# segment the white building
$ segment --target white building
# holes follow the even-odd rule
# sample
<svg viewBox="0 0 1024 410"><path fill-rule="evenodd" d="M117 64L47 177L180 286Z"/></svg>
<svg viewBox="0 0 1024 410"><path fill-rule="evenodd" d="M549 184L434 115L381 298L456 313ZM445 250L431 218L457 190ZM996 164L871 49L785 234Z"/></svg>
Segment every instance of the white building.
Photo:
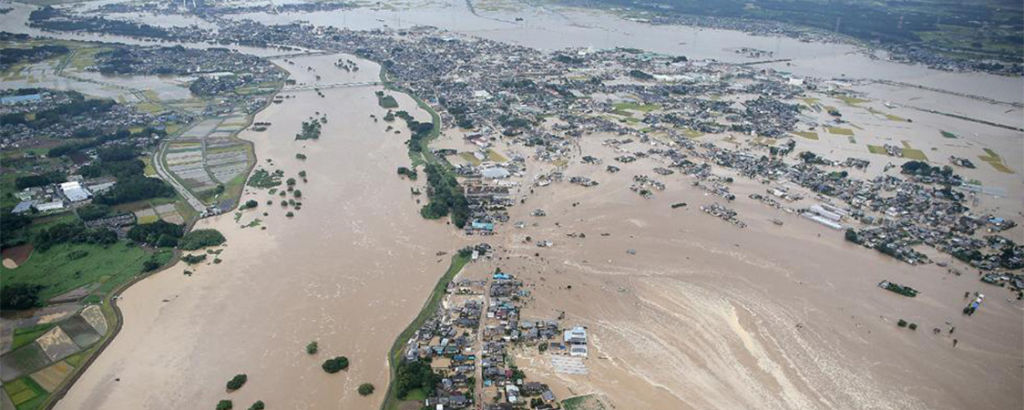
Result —
<svg viewBox="0 0 1024 410"><path fill-rule="evenodd" d="M507 169L499 167L492 167L481 170L481 174L484 178L491 179L502 179L510 177L510 173Z"/></svg>
<svg viewBox="0 0 1024 410"><path fill-rule="evenodd" d="M44 212L63 209L64 205L63 201L56 201L45 203L35 205L36 209L40 212Z"/></svg>
<svg viewBox="0 0 1024 410"><path fill-rule="evenodd" d="M60 184L60 188L63 194L72 202L78 202L86 200L91 197L91 193L83 187L82 187L80 182L73 181L71 182L65 182Z"/></svg>
<svg viewBox="0 0 1024 410"><path fill-rule="evenodd" d="M587 344L587 338L586 329L580 326L576 326L571 329L568 329L563 332L563 341L567 344Z"/></svg>

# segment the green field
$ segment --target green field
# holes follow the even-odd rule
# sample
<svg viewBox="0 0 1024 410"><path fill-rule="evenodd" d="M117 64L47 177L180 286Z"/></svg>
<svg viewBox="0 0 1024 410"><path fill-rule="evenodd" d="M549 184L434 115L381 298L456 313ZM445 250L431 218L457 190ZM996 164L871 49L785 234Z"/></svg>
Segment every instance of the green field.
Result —
<svg viewBox="0 0 1024 410"><path fill-rule="evenodd" d="M1002 159L997 153L992 150L988 148L983 148L987 155L983 156L979 156L979 159L989 164L995 169L1000 172L1013 174L1015 172L1005 165Z"/></svg>
<svg viewBox="0 0 1024 410"><path fill-rule="evenodd" d="M50 330L54 325L52 322L47 324L41 324L34 326L19 328L14 331L13 339L11 347L12 350L32 342L38 337Z"/></svg>
<svg viewBox="0 0 1024 410"><path fill-rule="evenodd" d="M602 410L606 408L601 401L594 395L592 394L587 395L571 397L561 401L561 407L565 410Z"/></svg>
<svg viewBox="0 0 1024 410"><path fill-rule="evenodd" d="M482 162L474 156L472 152L461 152L457 155L463 159L471 164L475 166L479 166Z"/></svg>
<svg viewBox="0 0 1024 410"><path fill-rule="evenodd" d="M87 244L59 244L45 251L36 251L25 264L15 269L0 268L0 278L7 283L28 283L46 286L40 294L40 299L45 300L79 287L90 284L100 284L100 290L109 289L130 279L140 272L143 262L149 258L150 253L126 241L106 246ZM70 252L87 251L87 256L76 259L69 258Z"/></svg>
<svg viewBox="0 0 1024 410"><path fill-rule="evenodd" d="M23 377L3 385L4 389L7 393L18 410L36 408L45 399L48 394L44 389L28 377Z"/></svg>
<svg viewBox="0 0 1024 410"><path fill-rule="evenodd" d="M922 150L910 148L904 148L902 152L902 157L905 158L922 161L928 161L927 157Z"/></svg>
<svg viewBox="0 0 1024 410"><path fill-rule="evenodd" d="M818 140L819 138L817 133L812 131L793 131L792 134L808 139L813 140Z"/></svg>
<svg viewBox="0 0 1024 410"><path fill-rule="evenodd" d="M849 128L835 127L825 127L828 132L832 134L843 135L854 135L853 130Z"/></svg>
<svg viewBox="0 0 1024 410"><path fill-rule="evenodd" d="M643 112L650 112L661 108L661 106L657 104L644 104L632 102L621 102L613 105L615 111L623 111L627 110Z"/></svg>
<svg viewBox="0 0 1024 410"><path fill-rule="evenodd" d="M868 107L867 109L870 113L883 116L887 119L893 121L902 122L906 122L905 118L894 115Z"/></svg>
<svg viewBox="0 0 1024 410"><path fill-rule="evenodd" d="M1001 27L997 25L990 25L982 29L944 24L936 24L938 30L930 31L921 31L916 33L925 41L946 49L960 51L951 51L946 54L953 55L964 54L973 56L982 55L1020 55L1019 43L1014 44L1013 39L1015 35L1019 38L1020 32L1014 32L1013 27ZM1015 12L1007 10L1003 13L1010 14Z"/></svg>
<svg viewBox="0 0 1024 410"><path fill-rule="evenodd" d="M854 97L843 95L839 95L836 97L846 104L852 106L857 106L862 103L868 102L871 100L862 99Z"/></svg>
<svg viewBox="0 0 1024 410"><path fill-rule="evenodd" d="M683 128L682 131L684 135L688 138L696 138L700 137L704 135L702 132L688 128Z"/></svg>
<svg viewBox="0 0 1024 410"><path fill-rule="evenodd" d="M508 159L496 151L492 149L488 149L486 153L487 159L494 162L503 163L508 162Z"/></svg>
<svg viewBox="0 0 1024 410"><path fill-rule="evenodd" d="M872 145L868 144L867 146L870 153L876 154L887 155L887 152L884 147L876 145Z"/></svg>
<svg viewBox="0 0 1024 410"><path fill-rule="evenodd" d="M921 161L928 161L927 157L922 150L913 148L907 141L902 141L903 147L902 153L902 157Z"/></svg>

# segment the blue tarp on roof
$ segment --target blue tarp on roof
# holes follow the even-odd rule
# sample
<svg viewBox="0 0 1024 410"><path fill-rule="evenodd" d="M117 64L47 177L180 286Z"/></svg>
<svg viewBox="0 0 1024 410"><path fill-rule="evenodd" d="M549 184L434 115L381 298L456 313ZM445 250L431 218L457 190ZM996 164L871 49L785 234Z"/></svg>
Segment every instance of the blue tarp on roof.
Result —
<svg viewBox="0 0 1024 410"><path fill-rule="evenodd" d="M25 102L38 101L41 99L41 94L36 94L20 95L12 96L8 96L0 97L0 103L5 104L13 104Z"/></svg>
<svg viewBox="0 0 1024 410"><path fill-rule="evenodd" d="M494 225L493 223L487 222L477 221L473 221L471 225L473 229L485 230L489 231L493 231Z"/></svg>
<svg viewBox="0 0 1024 410"><path fill-rule="evenodd" d="M12 209L12 214L18 214L28 212L31 208L37 201L31 200L27 200L19 203Z"/></svg>

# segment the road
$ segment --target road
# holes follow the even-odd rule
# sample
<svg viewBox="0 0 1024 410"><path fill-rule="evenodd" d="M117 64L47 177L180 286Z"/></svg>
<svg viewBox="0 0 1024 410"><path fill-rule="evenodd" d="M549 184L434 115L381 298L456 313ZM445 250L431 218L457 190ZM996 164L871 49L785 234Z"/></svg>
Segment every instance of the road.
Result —
<svg viewBox="0 0 1024 410"><path fill-rule="evenodd" d="M152 159L152 163L157 173L161 178L172 186L186 201L192 207L201 215L205 213L207 206L197 198L177 180L171 174L164 166L162 159L169 144L169 141L163 141Z"/></svg>

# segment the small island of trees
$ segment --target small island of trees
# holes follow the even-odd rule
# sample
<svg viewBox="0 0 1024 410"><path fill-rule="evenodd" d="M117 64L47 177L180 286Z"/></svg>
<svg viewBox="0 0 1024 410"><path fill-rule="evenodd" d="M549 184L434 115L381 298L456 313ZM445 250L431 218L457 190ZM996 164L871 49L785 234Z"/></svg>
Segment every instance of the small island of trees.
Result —
<svg viewBox="0 0 1024 410"><path fill-rule="evenodd" d="M247 374L236 374L232 379L227 382L226 386L229 391L233 391L238 389L242 387L247 381Z"/></svg>
<svg viewBox="0 0 1024 410"><path fill-rule="evenodd" d="M315 119L310 121L304 121L302 124L300 133L296 133L296 140L319 139L321 132L321 121Z"/></svg>
<svg viewBox="0 0 1024 410"><path fill-rule="evenodd" d="M334 358L326 360L322 365L323 370L329 374L333 374L343 370L347 369L349 364L347 357L343 356L339 356Z"/></svg>
<svg viewBox="0 0 1024 410"><path fill-rule="evenodd" d="M214 229L197 229L184 235L179 242L179 248L183 250L195 250L206 247L213 246L217 246L223 244L226 240L224 236L218 231Z"/></svg>

